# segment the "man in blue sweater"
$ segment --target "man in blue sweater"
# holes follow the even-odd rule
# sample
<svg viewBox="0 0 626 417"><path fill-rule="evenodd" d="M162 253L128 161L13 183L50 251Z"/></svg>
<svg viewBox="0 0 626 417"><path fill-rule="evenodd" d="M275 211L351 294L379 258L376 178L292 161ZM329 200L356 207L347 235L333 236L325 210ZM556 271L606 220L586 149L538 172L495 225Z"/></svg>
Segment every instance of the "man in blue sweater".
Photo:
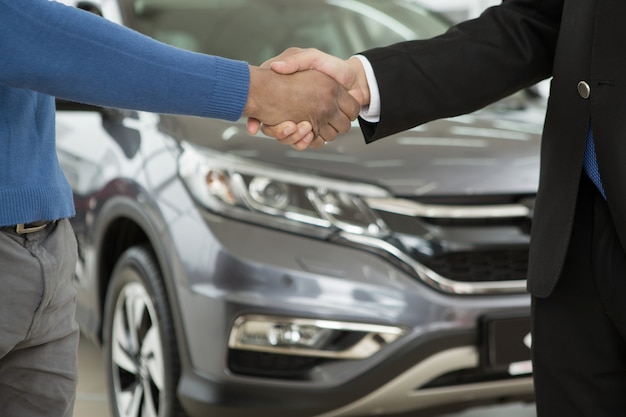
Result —
<svg viewBox="0 0 626 417"><path fill-rule="evenodd" d="M76 242L67 218L74 215L72 192L58 164L55 147L55 97L103 106L235 120L242 116L253 117L269 125L292 120L304 122L299 125L289 121L282 124L288 132L314 130L305 137L315 147L348 130L359 109L357 102L331 78L314 71L287 76L236 61L184 51L160 43L89 13L47 0L0 0L0 168L0 268L3 288L0 297L0 413L5 417L68 416L72 415L77 376L76 361L78 334L74 320L75 294L71 279L76 261Z"/></svg>

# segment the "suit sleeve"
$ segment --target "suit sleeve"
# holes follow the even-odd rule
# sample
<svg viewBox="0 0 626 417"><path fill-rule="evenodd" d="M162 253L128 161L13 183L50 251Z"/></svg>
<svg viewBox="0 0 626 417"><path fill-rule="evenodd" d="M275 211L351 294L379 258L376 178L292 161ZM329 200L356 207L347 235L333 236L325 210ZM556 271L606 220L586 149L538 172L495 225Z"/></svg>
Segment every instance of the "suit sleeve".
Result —
<svg viewBox="0 0 626 417"><path fill-rule="evenodd" d="M380 122L374 124L359 120L367 143L432 120L469 113L550 76L552 68L564 0L505 0L501 5L488 9L479 18L462 23L453 27L443 35L431 39L404 42L363 52L372 65L378 83L381 100Z"/></svg>

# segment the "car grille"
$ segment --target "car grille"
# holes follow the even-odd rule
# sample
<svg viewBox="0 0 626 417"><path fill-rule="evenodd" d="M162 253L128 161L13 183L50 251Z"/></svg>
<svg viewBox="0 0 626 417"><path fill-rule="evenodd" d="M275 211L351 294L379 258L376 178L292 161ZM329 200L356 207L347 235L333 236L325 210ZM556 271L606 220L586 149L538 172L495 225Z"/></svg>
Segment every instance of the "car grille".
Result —
<svg viewBox="0 0 626 417"><path fill-rule="evenodd" d="M476 197L417 200L408 198L368 199L368 203L383 220L392 232L391 237L384 244L379 242L362 242L378 251L387 252L395 261L426 283L444 292L461 293L478 293L525 292L531 222L534 200L532 196L518 196Z"/></svg>
<svg viewBox="0 0 626 417"><path fill-rule="evenodd" d="M526 280L528 249L513 250L473 251L464 252L446 253L429 258L421 257L417 260L438 274L452 280L464 282L503 281Z"/></svg>

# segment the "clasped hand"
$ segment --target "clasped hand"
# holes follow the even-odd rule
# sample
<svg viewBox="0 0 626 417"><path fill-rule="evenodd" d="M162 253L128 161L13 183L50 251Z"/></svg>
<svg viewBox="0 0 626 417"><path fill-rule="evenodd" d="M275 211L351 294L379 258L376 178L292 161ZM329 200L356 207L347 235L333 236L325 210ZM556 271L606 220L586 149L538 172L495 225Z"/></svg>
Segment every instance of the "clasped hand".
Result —
<svg viewBox="0 0 626 417"><path fill-rule="evenodd" d="M369 91L362 65L358 59L352 58L345 61L315 49L290 48L278 56L269 60L259 67L251 67L251 90L244 115L248 116L248 132L254 136L260 129L265 134L276 139L279 143L289 145L298 150L320 147L336 138L338 134L347 132L351 126L351 121L356 119L362 106L369 104Z"/></svg>

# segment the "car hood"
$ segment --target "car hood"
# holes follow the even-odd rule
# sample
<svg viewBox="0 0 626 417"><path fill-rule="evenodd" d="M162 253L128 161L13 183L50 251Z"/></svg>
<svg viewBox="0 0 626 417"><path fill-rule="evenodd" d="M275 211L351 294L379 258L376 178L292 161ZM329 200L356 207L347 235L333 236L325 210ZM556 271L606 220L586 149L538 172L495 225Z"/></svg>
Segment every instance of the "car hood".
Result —
<svg viewBox="0 0 626 417"><path fill-rule="evenodd" d="M180 140L185 140L219 151L296 170L381 185L395 195L404 197L441 196L535 194L538 184L540 138L544 112L543 106L515 111L499 112L485 110L468 115L434 121L404 132L366 144L357 123L345 134L320 149L295 150L288 146L281 146L273 139L260 135L253 137L246 133L245 119L234 123L181 116L163 116L162 124L168 132Z"/></svg>

